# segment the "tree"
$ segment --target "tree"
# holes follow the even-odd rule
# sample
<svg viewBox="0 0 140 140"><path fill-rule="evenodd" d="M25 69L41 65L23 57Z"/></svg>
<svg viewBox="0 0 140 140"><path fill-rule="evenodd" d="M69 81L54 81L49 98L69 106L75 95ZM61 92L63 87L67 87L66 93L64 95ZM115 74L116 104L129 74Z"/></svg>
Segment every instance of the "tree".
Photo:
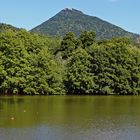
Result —
<svg viewBox="0 0 140 140"><path fill-rule="evenodd" d="M22 30L23 31L13 32L6 32L2 34L0 34L0 52L1 50L0 59L1 66L0 69L1 74L0 77L0 89L1 93L8 94L57 94L61 94L63 90L61 73L61 69L57 62L56 62L51 54L48 49L48 44L47 39L43 39L45 38L37 35L34 35Z"/></svg>
<svg viewBox="0 0 140 140"><path fill-rule="evenodd" d="M71 56L72 52L76 49L77 45L76 47L76 39L74 33L70 32L66 34L63 39L61 43L61 47L60 50L62 53L62 58L65 59L66 59Z"/></svg>
<svg viewBox="0 0 140 140"><path fill-rule="evenodd" d="M97 92L97 94L124 94L122 95L129 94L139 94L139 90L138 90L140 86L139 83L139 76L140 78L139 72L139 68L140 64L139 55L140 52L138 48L129 45L131 44L126 40L121 38L115 39L107 41L109 42L102 43L99 45L92 45L89 50L89 53L91 57L91 73L92 73L97 76L97 78L95 82L97 86L95 92Z"/></svg>
<svg viewBox="0 0 140 140"><path fill-rule="evenodd" d="M80 48L76 50L69 59L67 65L67 73L65 83L66 87L68 91L68 94L89 94L93 93L94 83L94 77L90 72L90 57L86 51L84 49Z"/></svg>
<svg viewBox="0 0 140 140"><path fill-rule="evenodd" d="M82 32L79 38L81 40L82 44L82 48L85 49L85 48L91 46L94 42L95 44L95 36L96 36L94 32L89 31L85 31L83 32Z"/></svg>

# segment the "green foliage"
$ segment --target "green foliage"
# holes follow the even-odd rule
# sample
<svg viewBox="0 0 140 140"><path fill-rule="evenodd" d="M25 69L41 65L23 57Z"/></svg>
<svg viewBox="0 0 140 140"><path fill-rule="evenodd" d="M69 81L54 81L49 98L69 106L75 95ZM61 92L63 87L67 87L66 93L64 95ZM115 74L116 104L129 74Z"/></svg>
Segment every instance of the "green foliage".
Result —
<svg viewBox="0 0 140 140"><path fill-rule="evenodd" d="M89 94L93 92L94 85L94 81L93 78L94 78L90 72L90 58L88 54L84 49L80 48L76 50L69 59L67 65L68 69L67 70L67 77L65 81L66 87L68 91L69 94Z"/></svg>
<svg viewBox="0 0 140 140"><path fill-rule="evenodd" d="M87 31L83 31L85 32L82 32L80 36L80 40L82 44L82 48L85 48L91 46L95 41L95 33L93 32Z"/></svg>
<svg viewBox="0 0 140 140"><path fill-rule="evenodd" d="M95 43L87 48L80 51L79 50L79 49L73 53L71 57L69 58L67 68L68 66L67 73L67 83L66 88L68 89L68 93L81 94L85 93L102 95L113 94L126 95L139 94L140 92L140 74L139 76L140 70L140 50L137 48L131 45L131 41L127 38L114 38L111 40L107 40L101 43L97 44ZM84 45L84 40L83 43Z"/></svg>
<svg viewBox="0 0 140 140"><path fill-rule="evenodd" d="M80 36L76 37L73 33L67 33L62 40L55 38L40 36L39 35L30 33L24 30L18 30L16 31L8 30L0 34L0 94L8 94L39 95L68 94L102 95L114 94L121 95L140 95L140 49L132 43L132 41L128 38L124 38L120 37L111 39L109 40L97 41L95 37L95 33L90 31L86 31L82 32Z"/></svg>
<svg viewBox="0 0 140 140"><path fill-rule="evenodd" d="M19 29L13 26L7 24L1 23L0 24L0 33L10 31L14 31L15 32L19 30Z"/></svg>
<svg viewBox="0 0 140 140"><path fill-rule="evenodd" d="M61 71L58 64L57 63L54 59L50 52L48 51L47 40L37 35L31 35L31 34L27 32L22 30L23 31L15 32L8 32L1 34L0 35L0 53L1 51L0 60L1 65L0 70L1 74L0 75L0 80L1 84L0 88L1 94L56 94L62 91L62 84Z"/></svg>
<svg viewBox="0 0 140 140"><path fill-rule="evenodd" d="M71 56L72 52L76 49L77 45L76 47L76 42L75 35L71 32L67 33L66 35L63 39L61 43L61 47L60 50L62 53L62 58L65 59Z"/></svg>

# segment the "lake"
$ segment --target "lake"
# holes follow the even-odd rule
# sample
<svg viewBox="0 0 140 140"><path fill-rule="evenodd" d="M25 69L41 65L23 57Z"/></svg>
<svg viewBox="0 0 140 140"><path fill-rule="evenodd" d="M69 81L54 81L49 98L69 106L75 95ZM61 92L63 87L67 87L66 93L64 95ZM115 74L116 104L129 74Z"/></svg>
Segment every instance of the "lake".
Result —
<svg viewBox="0 0 140 140"><path fill-rule="evenodd" d="M140 140L140 96L12 96L10 97L0 97L0 140Z"/></svg>

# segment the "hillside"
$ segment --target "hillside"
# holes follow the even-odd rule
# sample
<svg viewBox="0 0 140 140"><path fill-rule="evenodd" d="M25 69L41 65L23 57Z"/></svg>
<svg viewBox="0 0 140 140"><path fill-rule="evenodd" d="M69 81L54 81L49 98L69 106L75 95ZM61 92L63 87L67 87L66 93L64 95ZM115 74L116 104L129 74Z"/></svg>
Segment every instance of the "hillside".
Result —
<svg viewBox="0 0 140 140"><path fill-rule="evenodd" d="M53 17L36 27L31 30L31 32L37 33L45 35L58 36L63 36L68 32L73 32L77 35L78 35L82 32L80 31L95 31L97 36L97 38L103 39L106 38L110 38L120 36L129 36L133 38L137 38L138 36L139 35L128 32L121 28L103 20L97 17L87 15L82 12L75 9L69 9L67 8L61 11Z"/></svg>
<svg viewBox="0 0 140 140"><path fill-rule="evenodd" d="M20 29L18 28L8 24L0 23L0 33L7 31L16 31Z"/></svg>

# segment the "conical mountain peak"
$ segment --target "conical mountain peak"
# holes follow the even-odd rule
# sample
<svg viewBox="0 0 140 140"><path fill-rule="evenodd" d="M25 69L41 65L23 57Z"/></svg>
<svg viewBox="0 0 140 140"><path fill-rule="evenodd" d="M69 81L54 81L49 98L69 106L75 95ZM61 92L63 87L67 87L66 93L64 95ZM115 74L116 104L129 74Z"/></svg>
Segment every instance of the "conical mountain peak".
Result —
<svg viewBox="0 0 140 140"><path fill-rule="evenodd" d="M80 11L75 9L66 8L62 10L54 16L48 20L31 30L31 32L33 32L45 35L58 36L63 36L68 32L74 32L77 36L83 31L92 31L96 32L97 38L102 39L108 39L114 37L121 37L128 36L133 38L137 38L138 35L136 34L131 33L119 27L101 19L97 17L87 15Z"/></svg>
<svg viewBox="0 0 140 140"><path fill-rule="evenodd" d="M73 8L66 8L61 11L59 12L68 12L80 14L85 14L81 11Z"/></svg>

